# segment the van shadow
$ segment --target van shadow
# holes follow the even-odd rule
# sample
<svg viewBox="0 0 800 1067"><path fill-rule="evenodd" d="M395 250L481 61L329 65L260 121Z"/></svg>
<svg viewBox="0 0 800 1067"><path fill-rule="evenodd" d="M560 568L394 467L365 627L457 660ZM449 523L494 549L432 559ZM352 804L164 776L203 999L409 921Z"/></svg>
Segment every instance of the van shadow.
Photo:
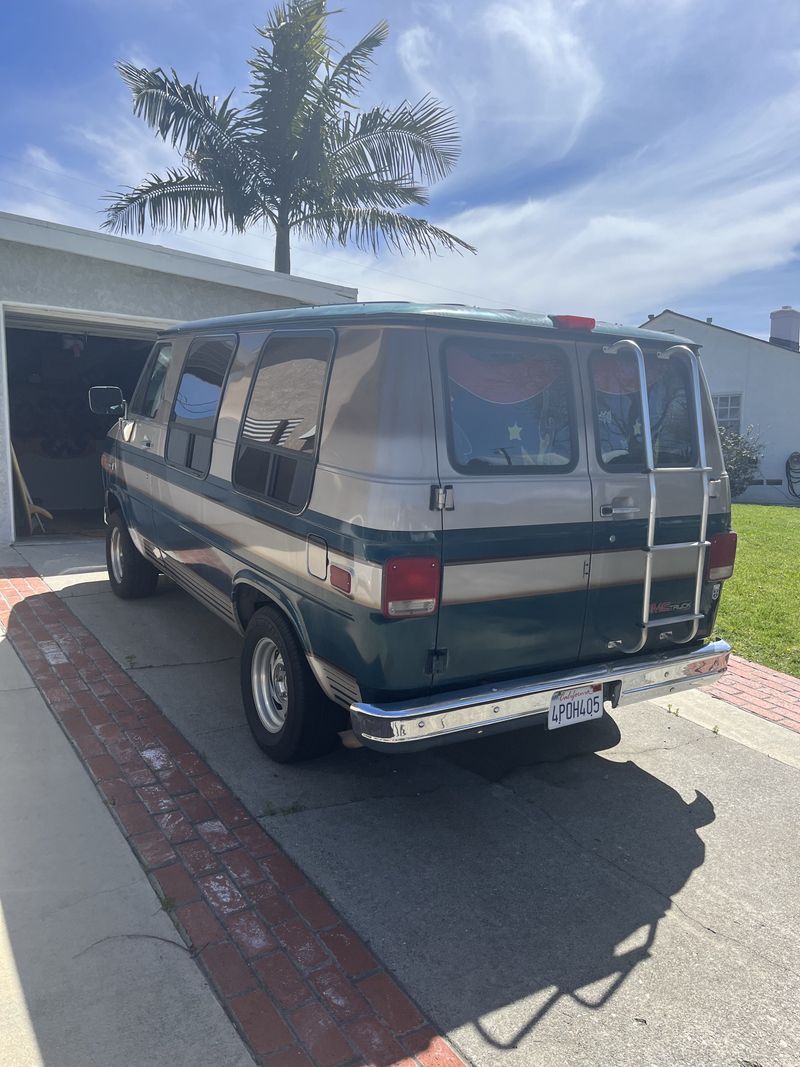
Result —
<svg viewBox="0 0 800 1067"><path fill-rule="evenodd" d="M440 750L440 759L468 769L494 784L483 790L436 798L410 835L401 825L409 812L382 813L382 832L403 835L410 850L407 865L415 876L407 881L394 866L391 876L399 899L424 899L424 911L395 930L392 941L420 946L425 967L412 966L402 957L385 960L435 1013L438 1024L449 1031L470 1023L476 1034L465 1047L472 1059L493 1049L515 1063L525 1063L533 1036L569 1043L572 1036L591 1041L591 1016L619 995L635 970L652 956L658 925L671 908L673 898L705 860L705 845L697 831L715 821L714 805L699 791L688 803L679 793L631 761L617 762L594 751L615 745L620 735L612 718L606 717L578 738L533 729ZM647 1006L634 989L624 999L631 1025L646 1025ZM419 873L434 863L436 876Z"/></svg>

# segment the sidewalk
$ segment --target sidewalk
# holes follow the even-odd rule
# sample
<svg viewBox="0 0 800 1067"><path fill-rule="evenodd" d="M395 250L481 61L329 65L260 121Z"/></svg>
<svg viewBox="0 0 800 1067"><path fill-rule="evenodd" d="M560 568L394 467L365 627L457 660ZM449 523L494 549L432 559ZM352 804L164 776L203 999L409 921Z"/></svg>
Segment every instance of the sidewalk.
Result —
<svg viewBox="0 0 800 1067"><path fill-rule="evenodd" d="M244 1067L253 1061L180 939L141 868L7 638L0 634L0 989L0 1063L5 1067L51 1064L55 1067L136 1067L153 1064L218 1064Z"/></svg>

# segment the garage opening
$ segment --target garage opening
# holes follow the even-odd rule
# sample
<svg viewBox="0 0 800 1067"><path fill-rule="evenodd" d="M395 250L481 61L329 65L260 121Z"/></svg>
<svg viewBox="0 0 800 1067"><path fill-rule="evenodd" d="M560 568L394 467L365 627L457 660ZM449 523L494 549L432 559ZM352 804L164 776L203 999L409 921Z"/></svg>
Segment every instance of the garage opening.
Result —
<svg viewBox="0 0 800 1067"><path fill-rule="evenodd" d="M92 414L88 408L87 391L93 385L118 385L129 399L152 344L153 336L125 337L98 333L69 322L60 330L10 324L8 316L6 332L7 372L11 439L18 466L32 502L52 514L52 520L31 521L20 480L15 476L15 525L18 540L32 534L88 534L101 532L103 500L99 461L104 439L113 419Z"/></svg>

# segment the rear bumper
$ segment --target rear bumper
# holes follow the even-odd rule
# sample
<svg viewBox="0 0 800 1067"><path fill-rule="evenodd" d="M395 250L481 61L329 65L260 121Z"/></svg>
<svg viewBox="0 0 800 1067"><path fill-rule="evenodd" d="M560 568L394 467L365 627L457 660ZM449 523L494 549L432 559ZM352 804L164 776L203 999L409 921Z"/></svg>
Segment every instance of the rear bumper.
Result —
<svg viewBox="0 0 800 1067"><path fill-rule="evenodd" d="M405 702L379 706L361 702L350 704L352 729L363 744L371 748L393 750L428 747L546 721L552 695L558 690L596 683L604 684L604 698L614 707L664 696L714 682L725 672L731 647L724 641L716 641L692 650L615 661L568 672L557 672Z"/></svg>

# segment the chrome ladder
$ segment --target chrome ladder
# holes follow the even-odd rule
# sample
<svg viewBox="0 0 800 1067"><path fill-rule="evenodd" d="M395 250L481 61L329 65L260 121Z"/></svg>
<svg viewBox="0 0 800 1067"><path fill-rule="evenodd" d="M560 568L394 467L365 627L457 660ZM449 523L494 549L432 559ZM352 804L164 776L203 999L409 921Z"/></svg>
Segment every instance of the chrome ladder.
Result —
<svg viewBox="0 0 800 1067"><path fill-rule="evenodd" d="M636 654L645 646L649 631L656 628L690 622L689 634L679 639L672 638L674 644L687 644L695 638L702 615L700 609L706 553L709 546L707 538L711 468L707 464L702 403L701 381L698 357L687 345L677 344L656 355L663 359L681 353L688 356L691 367L697 447L697 460L695 468L679 467L655 467L644 353L634 340L624 339L603 348L604 353L615 354L624 349L632 350L637 362L641 401L642 433L645 455L645 472L648 477L649 500L646 544L642 550L645 554L643 600L640 626L642 635L633 647L624 647L621 640L609 642L609 648L618 648L626 654ZM657 497L656 475L685 474L693 470L700 475L702 498L699 540L660 545L655 544ZM693 610L688 613L659 618L656 622L651 619L650 603L654 554L658 552L695 548L697 556ZM672 634L662 633L661 638L665 639Z"/></svg>

